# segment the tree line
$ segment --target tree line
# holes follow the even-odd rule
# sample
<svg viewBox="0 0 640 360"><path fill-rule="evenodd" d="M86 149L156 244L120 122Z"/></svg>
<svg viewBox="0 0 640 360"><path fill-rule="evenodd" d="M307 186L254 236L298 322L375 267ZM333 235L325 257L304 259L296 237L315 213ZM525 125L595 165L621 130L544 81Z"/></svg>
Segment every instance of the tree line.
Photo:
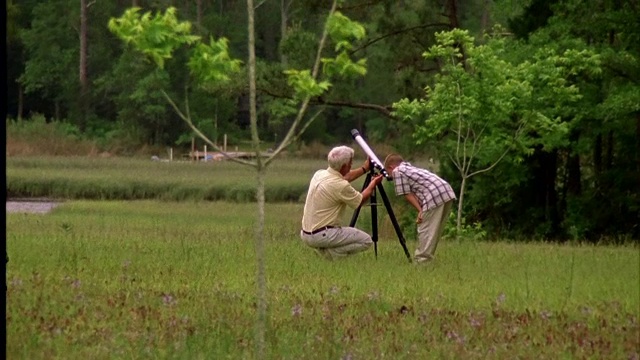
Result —
<svg viewBox="0 0 640 360"><path fill-rule="evenodd" d="M441 174L450 180L459 195L458 226L480 224L492 236L562 240L587 239L591 241L639 239L640 235L640 48L639 1L610 0L446 0L400 1L340 1L336 10L361 24L366 34L339 52L321 71L348 74L308 99L309 110L324 109L296 140L300 143L315 141L328 144L350 140L350 129L359 128L371 141L388 143L409 158L431 156L439 161ZM189 47L176 47L160 67L145 54L123 42L108 29L108 22L137 6L142 13L157 14L174 7L178 18L191 24L191 34L228 48L229 56L247 62L247 2L234 0L156 1L21 0L7 2L7 119L27 122L33 114L42 114L50 121L68 122L87 138L116 139L142 145L185 145L193 136L193 130L174 109L187 107L194 126L216 142L225 133L233 139L249 138L249 93L246 71L230 72L228 82L198 80L183 64L191 59ZM297 94L290 70L310 68L316 60L315 48L331 3L326 1L267 0L255 3L256 105L260 137L278 146L296 120L293 109ZM147 40L154 44L172 38L158 31ZM296 70L297 87L302 85L304 72ZM339 50L339 41L326 48Z"/></svg>

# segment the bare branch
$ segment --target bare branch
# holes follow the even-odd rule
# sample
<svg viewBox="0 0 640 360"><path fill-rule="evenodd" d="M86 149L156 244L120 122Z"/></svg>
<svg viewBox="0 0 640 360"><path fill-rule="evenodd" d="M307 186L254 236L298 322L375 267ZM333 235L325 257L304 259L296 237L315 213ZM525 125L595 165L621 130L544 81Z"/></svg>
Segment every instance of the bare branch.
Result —
<svg viewBox="0 0 640 360"><path fill-rule="evenodd" d="M340 107L347 107L352 108L372 110L376 111L380 113L386 117L392 120L397 120L397 118L391 114L392 110L392 107L383 105L367 103L363 103L351 102L335 100L327 100L323 98L314 98L309 100L309 105L324 105ZM276 98L291 99L291 97L287 95L278 94L266 88L262 88L259 90L263 93Z"/></svg>
<svg viewBox="0 0 640 360"><path fill-rule="evenodd" d="M208 144L212 146L213 149L219 152L228 159L241 164L256 167L257 165L256 163L233 157L228 154L221 149L214 143L193 124L191 119L189 115L185 115L179 108L167 93L163 90L160 90L169 103L173 108L180 118L183 119L192 130L195 134ZM189 114L188 105L187 106L187 114ZM260 154L256 154L256 156L260 156Z"/></svg>
<svg viewBox="0 0 640 360"><path fill-rule="evenodd" d="M393 36L413 31L415 30L428 28L433 27L438 27L449 28L451 24L443 23L436 23L432 24L424 24L416 26L398 30L392 32L371 40L365 43L361 46L350 51L349 55L352 55L359 51L364 49L369 46L377 42Z"/></svg>
<svg viewBox="0 0 640 360"><path fill-rule="evenodd" d="M509 151L511 149L506 149L503 153L493 164L488 167L484 169L479 170L468 175L467 178L469 178L478 174L489 171L490 170L496 166L506 155Z"/></svg>

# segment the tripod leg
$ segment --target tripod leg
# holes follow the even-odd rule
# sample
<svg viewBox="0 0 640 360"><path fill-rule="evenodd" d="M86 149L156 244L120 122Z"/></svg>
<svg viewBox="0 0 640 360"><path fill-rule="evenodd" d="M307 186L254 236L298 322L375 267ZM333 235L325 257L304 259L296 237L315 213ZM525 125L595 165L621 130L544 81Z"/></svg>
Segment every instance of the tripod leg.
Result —
<svg viewBox="0 0 640 360"><path fill-rule="evenodd" d="M371 210L371 216L372 236L372 240L374 244L374 251L376 259L378 253L377 249L378 235L377 211L376 194L375 188L372 193L370 198Z"/></svg>
<svg viewBox="0 0 640 360"><path fill-rule="evenodd" d="M386 208L400 243L408 260L411 262L411 256L406 245L406 242L404 238L396 218L393 212L393 210L387 197L382 183L379 183L377 187L383 200L383 202Z"/></svg>

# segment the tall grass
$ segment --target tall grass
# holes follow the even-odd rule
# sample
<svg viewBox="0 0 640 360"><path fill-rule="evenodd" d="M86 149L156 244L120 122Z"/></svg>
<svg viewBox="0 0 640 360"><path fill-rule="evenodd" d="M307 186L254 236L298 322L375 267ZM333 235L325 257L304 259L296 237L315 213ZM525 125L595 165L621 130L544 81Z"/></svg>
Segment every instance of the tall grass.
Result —
<svg viewBox="0 0 640 360"><path fill-rule="evenodd" d="M61 199L100 199L109 200L156 199L175 201L186 200L223 200L240 202L255 201L256 185L256 172L254 168L229 161L203 162L176 161L165 162L136 158L65 157L8 157L6 170L7 184L7 192L10 197L45 197ZM326 167L326 160L296 160L284 159L275 162L268 168L266 183L266 200L270 202L297 201L305 195L309 180L315 170Z"/></svg>
<svg viewBox="0 0 640 360"><path fill-rule="evenodd" d="M467 359L546 358L632 359L639 357L640 257L637 247L607 247L443 241L438 249L436 261L428 266L409 265L394 235L381 236L377 260L370 251L340 261L326 262L301 243L298 236L302 203L267 204L266 221L268 300L268 359L372 359L463 358ZM68 201L47 215L7 214L8 287L6 296L7 359L95 358L232 359L252 358L255 314L255 263L254 240L255 204L226 202Z"/></svg>

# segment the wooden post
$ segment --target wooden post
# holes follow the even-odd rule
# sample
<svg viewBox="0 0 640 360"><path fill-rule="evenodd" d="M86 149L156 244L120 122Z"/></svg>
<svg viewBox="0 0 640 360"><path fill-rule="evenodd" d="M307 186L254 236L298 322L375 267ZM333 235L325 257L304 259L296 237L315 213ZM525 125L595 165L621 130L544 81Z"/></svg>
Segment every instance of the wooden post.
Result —
<svg viewBox="0 0 640 360"><path fill-rule="evenodd" d="M205 161L206 163L207 159L207 145L204 145L204 154L203 161Z"/></svg>
<svg viewBox="0 0 640 360"><path fill-rule="evenodd" d="M227 135L225 132L224 136L223 145L223 151L226 152L227 152Z"/></svg>
<svg viewBox="0 0 640 360"><path fill-rule="evenodd" d="M192 137L191 152L191 158L192 162L194 160L196 156L195 151L196 151L195 146L195 137Z"/></svg>

